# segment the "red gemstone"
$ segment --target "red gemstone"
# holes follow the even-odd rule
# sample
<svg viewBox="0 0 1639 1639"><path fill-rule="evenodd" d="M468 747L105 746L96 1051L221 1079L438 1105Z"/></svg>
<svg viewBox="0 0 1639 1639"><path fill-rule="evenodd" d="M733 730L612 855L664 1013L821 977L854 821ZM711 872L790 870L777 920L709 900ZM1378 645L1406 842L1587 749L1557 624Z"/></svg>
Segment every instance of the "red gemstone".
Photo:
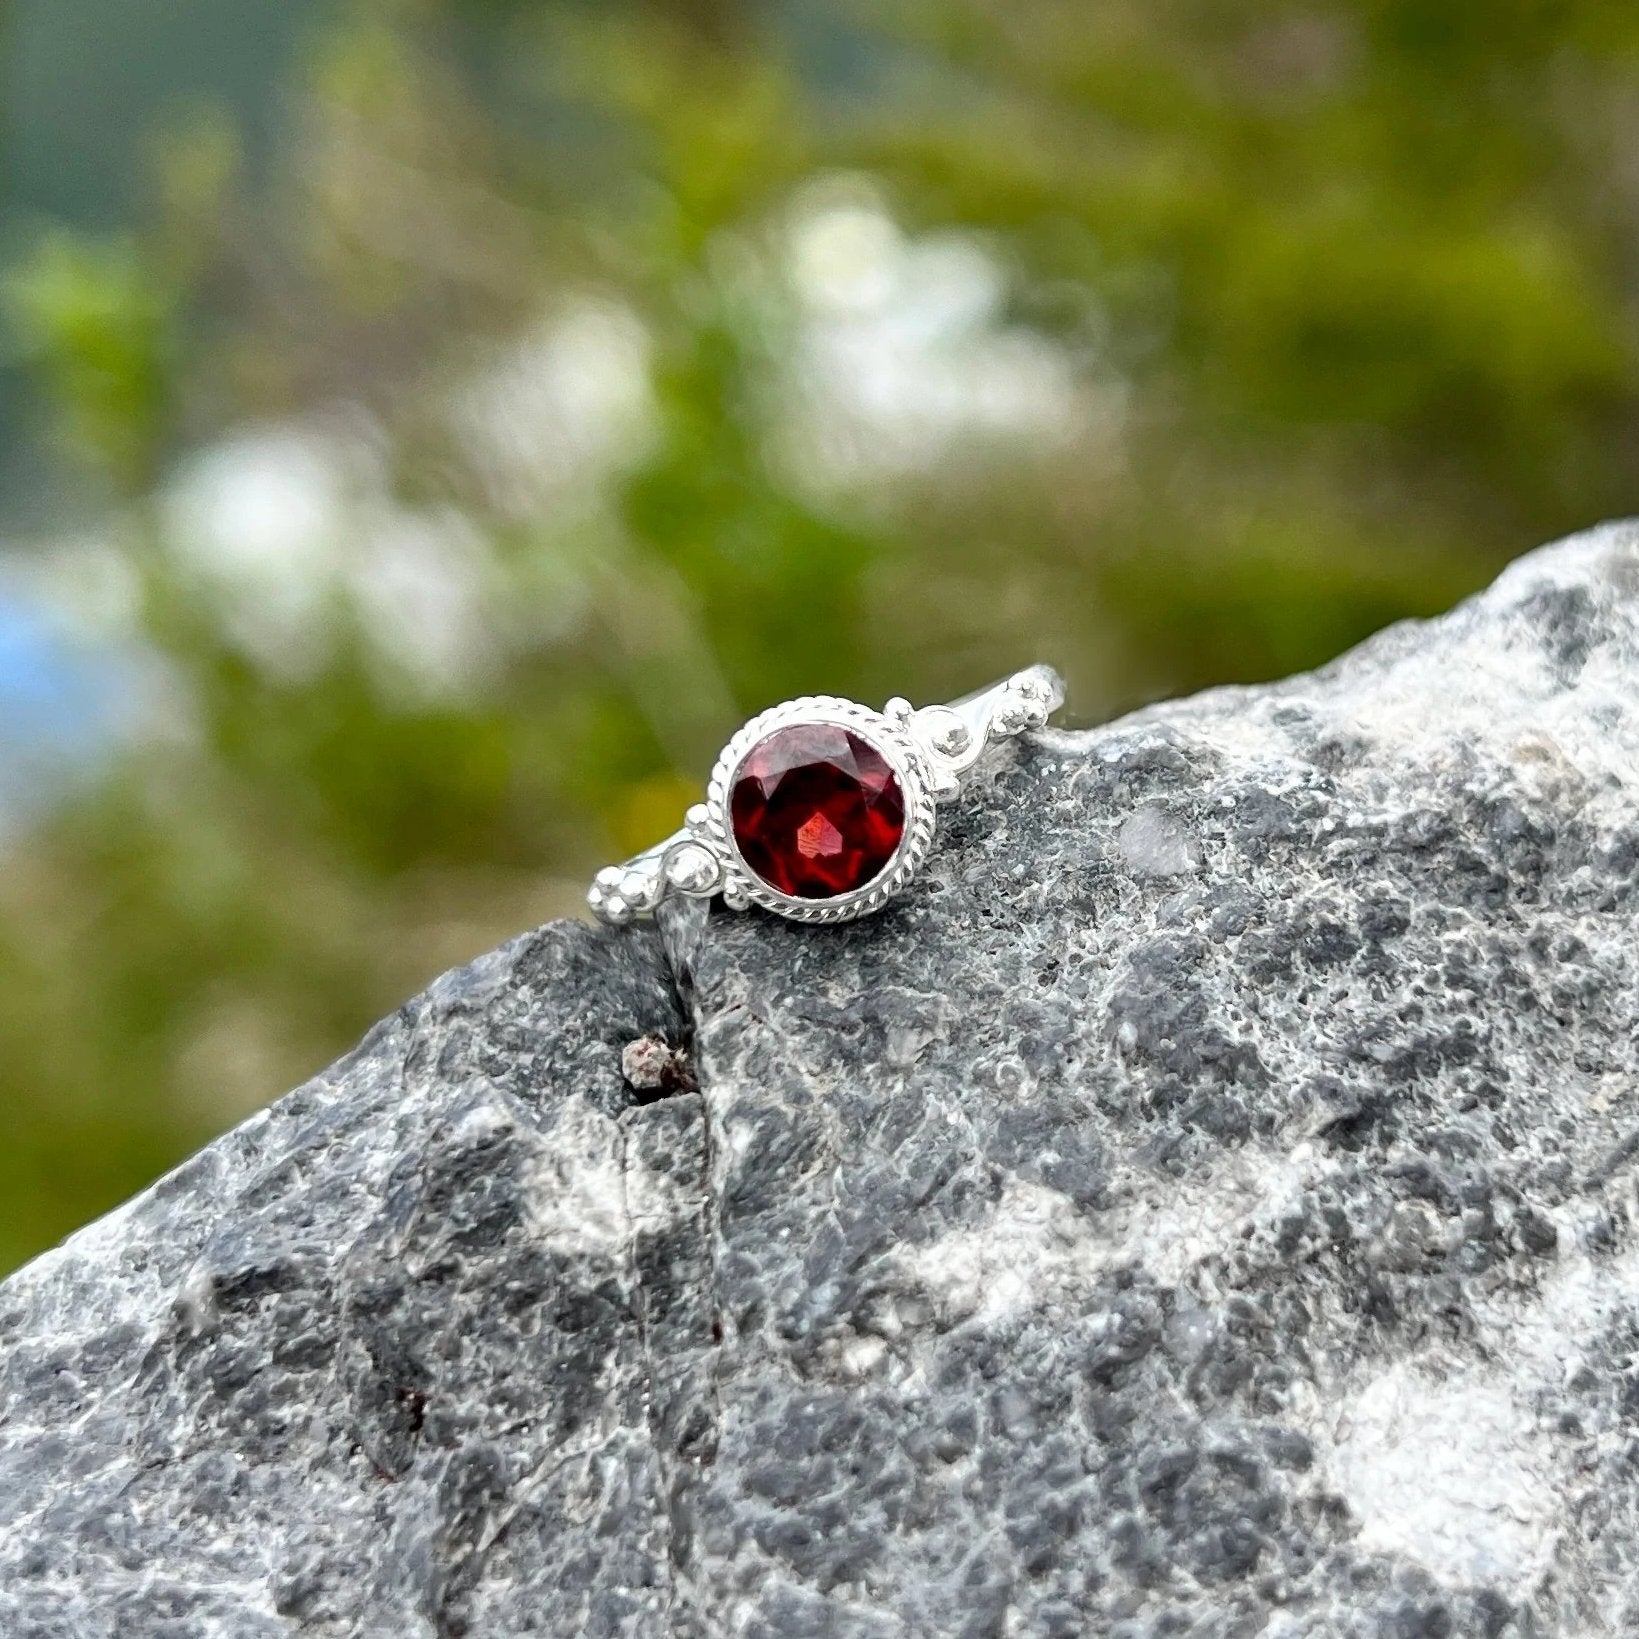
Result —
<svg viewBox="0 0 1639 1639"><path fill-rule="evenodd" d="M828 899L867 885L883 870L898 848L904 829L904 798L892 765L865 737L836 724L800 724L775 731L753 748L737 770L729 802L734 838L745 864L768 885L789 897Z"/></svg>

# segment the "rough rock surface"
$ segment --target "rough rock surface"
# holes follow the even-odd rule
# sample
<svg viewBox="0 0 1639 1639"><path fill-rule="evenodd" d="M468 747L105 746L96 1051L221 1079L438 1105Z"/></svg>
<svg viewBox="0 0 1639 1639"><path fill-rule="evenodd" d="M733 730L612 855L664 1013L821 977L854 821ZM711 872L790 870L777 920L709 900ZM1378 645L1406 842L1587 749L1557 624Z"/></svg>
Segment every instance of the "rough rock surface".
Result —
<svg viewBox="0 0 1639 1639"><path fill-rule="evenodd" d="M1536 554L1444 621L1394 629L1317 675L1170 704L1093 732L1048 733L1007 751L950 819L927 877L885 916L838 930L721 914L620 933L551 925L438 982L336 1066L0 1288L0 1632L6 1639L514 1635L973 1636L1531 1636L1639 1633L1639 527L1619 524Z"/></svg>

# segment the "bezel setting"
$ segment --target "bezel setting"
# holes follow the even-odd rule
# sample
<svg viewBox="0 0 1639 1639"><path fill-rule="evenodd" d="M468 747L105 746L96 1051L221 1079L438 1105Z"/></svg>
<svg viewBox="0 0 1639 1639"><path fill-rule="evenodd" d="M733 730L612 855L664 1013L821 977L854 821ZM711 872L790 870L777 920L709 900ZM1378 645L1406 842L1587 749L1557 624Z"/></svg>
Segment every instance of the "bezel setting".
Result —
<svg viewBox="0 0 1639 1639"><path fill-rule="evenodd" d="M722 893L731 909L754 904L787 918L808 923L840 923L873 913L904 886L920 867L933 842L938 806L923 753L902 721L839 696L807 696L769 708L746 723L723 749L708 783L703 818L689 828L719 856L723 866ZM905 811L903 830L893 854L869 882L838 895L821 898L794 897L772 886L746 863L735 838L730 804L735 780L744 762L763 741L782 729L815 725L835 726L849 730L869 742L887 761L899 784Z"/></svg>

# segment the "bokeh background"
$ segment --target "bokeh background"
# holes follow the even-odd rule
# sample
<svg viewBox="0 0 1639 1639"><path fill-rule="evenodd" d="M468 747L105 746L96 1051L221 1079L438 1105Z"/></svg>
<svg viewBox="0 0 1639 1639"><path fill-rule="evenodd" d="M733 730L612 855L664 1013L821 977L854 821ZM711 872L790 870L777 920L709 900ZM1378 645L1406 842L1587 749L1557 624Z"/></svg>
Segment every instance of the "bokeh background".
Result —
<svg viewBox="0 0 1639 1639"><path fill-rule="evenodd" d="M434 973L543 918L577 911L588 870L670 828L727 733L754 708L805 689L937 699L1041 655L1061 664L1085 720L1167 693L1315 664L1393 618L1439 610L1540 540L1639 504L1639 8L1619 0L397 0L11 0L0 35L0 1270L22 1260L326 1061Z"/></svg>

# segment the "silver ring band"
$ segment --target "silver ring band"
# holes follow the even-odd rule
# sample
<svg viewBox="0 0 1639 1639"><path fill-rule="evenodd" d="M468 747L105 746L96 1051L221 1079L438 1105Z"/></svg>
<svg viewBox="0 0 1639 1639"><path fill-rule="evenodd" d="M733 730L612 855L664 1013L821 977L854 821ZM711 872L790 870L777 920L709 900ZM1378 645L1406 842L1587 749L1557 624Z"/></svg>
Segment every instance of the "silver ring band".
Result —
<svg viewBox="0 0 1639 1639"><path fill-rule="evenodd" d="M916 708L896 697L879 712L840 697L808 696L775 706L754 717L729 742L716 763L704 801L689 808L683 828L626 862L599 870L587 897L600 920L616 926L651 913L670 896L707 897L719 893L734 910L754 905L802 922L841 922L876 912L914 877L933 841L937 806L954 798L989 744L1042 726L1064 700L1063 682L1051 667L1037 664L950 704Z"/></svg>

